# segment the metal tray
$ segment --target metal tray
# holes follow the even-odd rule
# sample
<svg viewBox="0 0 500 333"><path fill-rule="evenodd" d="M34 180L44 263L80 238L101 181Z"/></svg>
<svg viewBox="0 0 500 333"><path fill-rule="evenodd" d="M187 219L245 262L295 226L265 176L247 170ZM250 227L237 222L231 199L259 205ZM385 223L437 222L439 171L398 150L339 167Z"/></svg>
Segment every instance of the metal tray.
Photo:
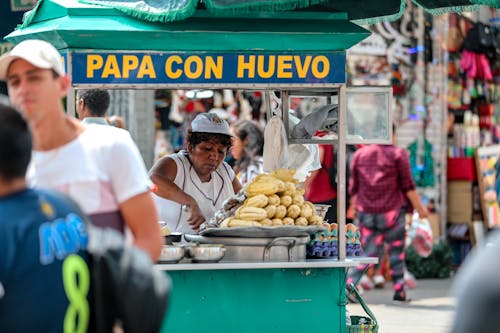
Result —
<svg viewBox="0 0 500 333"><path fill-rule="evenodd" d="M215 228L209 228L200 232L200 235L204 236L229 237L240 237L263 238L286 237L297 237L314 234L325 229L323 226L272 226L253 227L252 225L248 227Z"/></svg>

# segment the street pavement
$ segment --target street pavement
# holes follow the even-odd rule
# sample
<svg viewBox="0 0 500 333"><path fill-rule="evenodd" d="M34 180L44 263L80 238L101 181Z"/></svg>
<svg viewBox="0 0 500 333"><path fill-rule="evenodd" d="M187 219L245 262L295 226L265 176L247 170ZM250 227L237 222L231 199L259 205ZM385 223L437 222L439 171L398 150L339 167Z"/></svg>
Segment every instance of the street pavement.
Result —
<svg viewBox="0 0 500 333"><path fill-rule="evenodd" d="M451 328L455 307L455 300L450 293L453 277L445 279L423 279L417 280L416 288L406 291L412 300L409 304L393 304L392 299L393 293L391 284L387 282L384 289L375 289L368 291L364 291L363 298L375 316L379 324L379 333L448 333ZM348 304L347 309L351 314L367 316L359 304Z"/></svg>

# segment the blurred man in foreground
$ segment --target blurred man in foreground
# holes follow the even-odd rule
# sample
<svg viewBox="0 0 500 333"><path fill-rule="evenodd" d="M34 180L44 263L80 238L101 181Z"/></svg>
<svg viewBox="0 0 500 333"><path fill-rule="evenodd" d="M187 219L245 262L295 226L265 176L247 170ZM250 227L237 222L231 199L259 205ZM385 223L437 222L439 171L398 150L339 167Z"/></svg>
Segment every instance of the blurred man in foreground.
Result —
<svg viewBox="0 0 500 333"><path fill-rule="evenodd" d="M158 259L162 246L162 242L156 209L150 191L151 184L142 158L135 144L127 131L112 127L82 124L76 119L65 114L62 101L70 84L62 63L60 53L49 43L39 40L25 40L14 47L11 51L0 58L0 80L6 80L10 99L13 105L19 109L28 123L33 135L33 156L28 172L28 178L30 185L42 188L52 188L63 192L75 199L96 226L112 228L123 232L125 227L129 228L134 238L135 245L148 252L153 260Z"/></svg>

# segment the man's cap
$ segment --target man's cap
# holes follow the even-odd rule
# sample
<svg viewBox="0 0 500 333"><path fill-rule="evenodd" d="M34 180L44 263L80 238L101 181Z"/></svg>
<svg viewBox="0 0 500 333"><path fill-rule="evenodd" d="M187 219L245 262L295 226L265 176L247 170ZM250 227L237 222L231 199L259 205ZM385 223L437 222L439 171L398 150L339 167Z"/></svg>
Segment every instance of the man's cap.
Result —
<svg viewBox="0 0 500 333"><path fill-rule="evenodd" d="M230 129L228 123L224 120L214 113L201 113L194 118L191 124L191 131L194 132L212 133L217 134L221 134L231 136Z"/></svg>
<svg viewBox="0 0 500 333"><path fill-rule="evenodd" d="M17 59L22 59L37 67L45 69L53 69L58 75L65 75L65 71L61 54L49 43L45 41L32 39L23 41L17 45L10 51L1 57L0 58L0 80L6 80L8 68L12 62Z"/></svg>

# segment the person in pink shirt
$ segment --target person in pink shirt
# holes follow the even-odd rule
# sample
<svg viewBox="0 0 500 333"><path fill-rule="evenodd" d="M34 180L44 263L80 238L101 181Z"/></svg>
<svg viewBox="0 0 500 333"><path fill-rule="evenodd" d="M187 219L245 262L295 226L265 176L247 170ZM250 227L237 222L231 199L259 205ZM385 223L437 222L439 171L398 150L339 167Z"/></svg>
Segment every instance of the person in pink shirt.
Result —
<svg viewBox="0 0 500 333"><path fill-rule="evenodd" d="M356 211L365 255L370 257L379 257L379 263L384 252L384 246L387 245L394 291L393 302L407 302L411 300L406 296L404 278L405 259L404 254L405 226L405 215L410 203L417 211L421 219L428 216L428 211L421 201L411 174L408 154L405 149L395 146L395 135L393 135L393 145L382 145L376 144L364 146L356 151L351 164L350 173L349 191L351 196L351 203ZM358 280L366 267L357 267L350 272L347 284Z"/></svg>

